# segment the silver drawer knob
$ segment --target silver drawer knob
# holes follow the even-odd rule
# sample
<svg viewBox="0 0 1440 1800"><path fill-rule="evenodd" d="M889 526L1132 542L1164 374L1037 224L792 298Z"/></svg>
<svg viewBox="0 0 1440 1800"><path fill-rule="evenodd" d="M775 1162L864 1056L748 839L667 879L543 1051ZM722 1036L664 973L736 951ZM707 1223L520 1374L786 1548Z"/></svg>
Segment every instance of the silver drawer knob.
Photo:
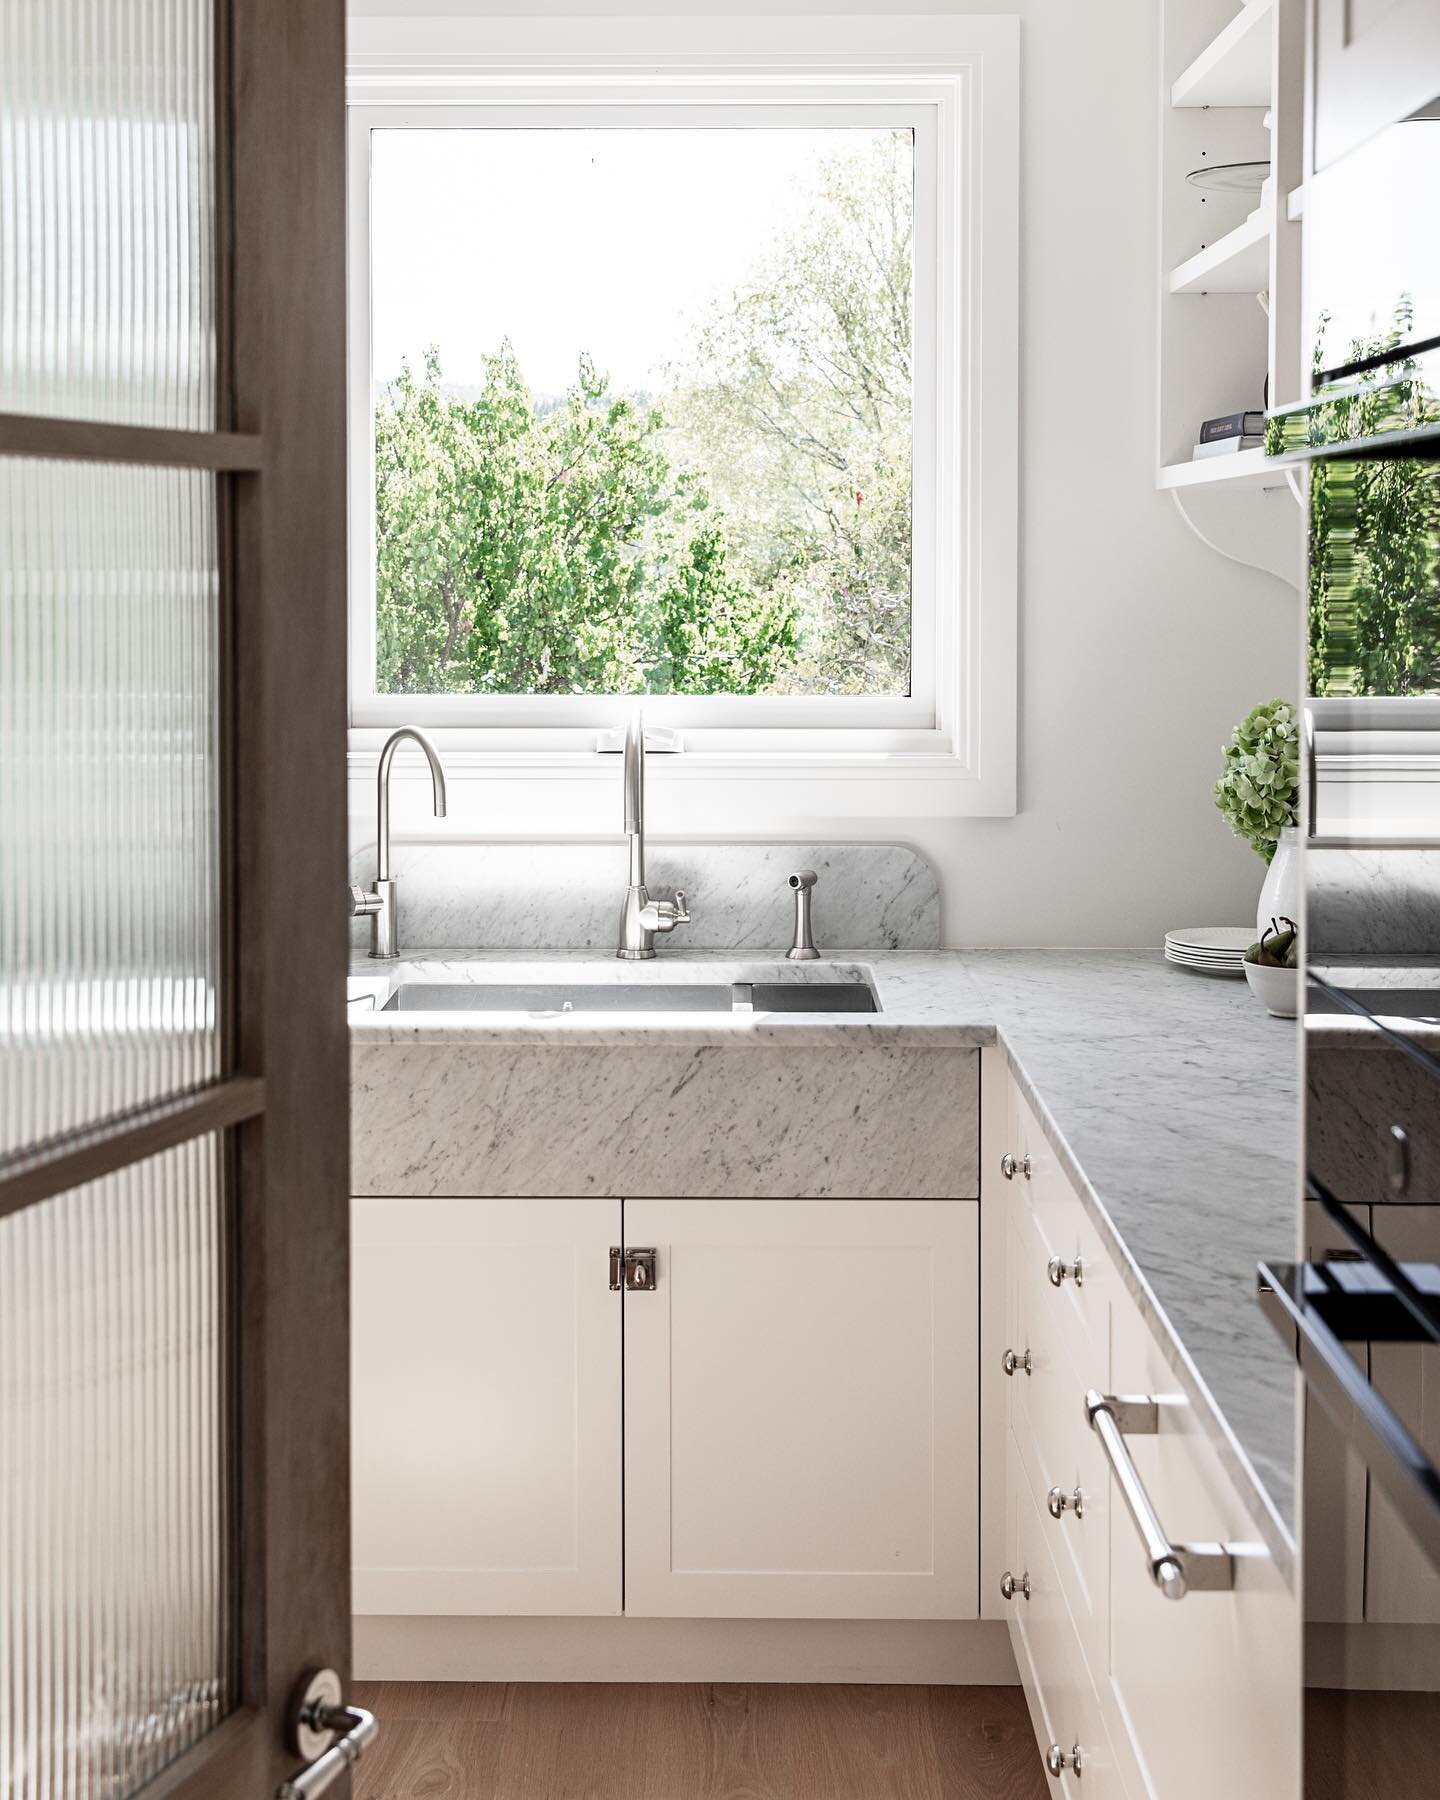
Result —
<svg viewBox="0 0 1440 1800"><path fill-rule="evenodd" d="M1051 1285L1060 1288L1067 1279L1073 1280L1077 1288L1083 1287L1084 1266L1082 1257L1077 1256L1071 1263L1057 1257L1052 1257L1047 1264L1047 1273Z"/></svg>
<svg viewBox="0 0 1440 1800"><path fill-rule="evenodd" d="M1058 1520L1062 1519L1066 1511L1072 1511L1077 1519L1082 1519L1084 1511L1082 1490L1078 1485L1069 1496L1059 1486L1051 1486L1047 1496L1047 1508L1052 1518Z"/></svg>
<svg viewBox="0 0 1440 1800"><path fill-rule="evenodd" d="M1046 1766L1049 1774L1057 1779L1063 1775L1068 1767L1078 1779L1082 1774L1082 1752L1078 1743L1073 1746L1069 1755L1057 1744L1051 1744L1046 1755Z"/></svg>
<svg viewBox="0 0 1440 1800"><path fill-rule="evenodd" d="M1028 1601L1031 1595L1031 1582L1028 1571L1023 1572L1020 1578L1015 1578L1010 1570L1005 1570L1000 1580L1000 1589L1003 1599L1010 1602L1019 1593L1023 1599Z"/></svg>
<svg viewBox="0 0 1440 1800"><path fill-rule="evenodd" d="M1018 1158L1009 1152L1002 1156L1000 1163L1001 1172L1006 1180L1012 1180L1020 1173L1028 1181L1031 1177L1031 1161L1028 1155L1022 1158Z"/></svg>
<svg viewBox="0 0 1440 1800"><path fill-rule="evenodd" d="M1033 1373L1031 1350L1027 1348L1022 1354L1018 1354L1012 1349L1005 1349L1002 1360L1002 1367L1007 1376L1013 1376L1019 1368L1027 1377Z"/></svg>

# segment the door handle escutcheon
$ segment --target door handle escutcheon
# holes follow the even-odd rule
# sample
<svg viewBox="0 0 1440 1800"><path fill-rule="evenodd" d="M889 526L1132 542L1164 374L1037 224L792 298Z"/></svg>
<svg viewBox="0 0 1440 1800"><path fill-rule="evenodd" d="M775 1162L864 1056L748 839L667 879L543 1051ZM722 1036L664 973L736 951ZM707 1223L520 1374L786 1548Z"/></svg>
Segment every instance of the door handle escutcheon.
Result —
<svg viewBox="0 0 1440 1800"><path fill-rule="evenodd" d="M276 1800L315 1800L352 1766L377 1738L379 1729L375 1716L364 1709L344 1704L339 1676L332 1668L312 1673L294 1703L289 1725L290 1746L307 1765L279 1785Z"/></svg>

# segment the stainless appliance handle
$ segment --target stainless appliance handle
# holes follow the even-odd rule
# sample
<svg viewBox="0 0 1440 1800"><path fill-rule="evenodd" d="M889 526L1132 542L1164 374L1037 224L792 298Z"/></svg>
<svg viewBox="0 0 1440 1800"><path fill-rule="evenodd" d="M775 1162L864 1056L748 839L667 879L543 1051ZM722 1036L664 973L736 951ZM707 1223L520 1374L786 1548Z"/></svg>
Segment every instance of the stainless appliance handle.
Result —
<svg viewBox="0 0 1440 1800"><path fill-rule="evenodd" d="M1308 1388L1365 1465L1373 1482L1383 1489L1432 1566L1440 1569L1440 1470L1345 1346L1351 1328L1343 1323L1333 1330L1316 1301L1320 1297L1296 1291L1291 1278L1311 1276L1318 1285L1326 1274L1325 1269L1266 1265L1259 1265L1258 1296L1270 1322L1293 1346Z"/></svg>
<svg viewBox="0 0 1440 1800"><path fill-rule="evenodd" d="M1307 813L1305 823L1305 834L1310 840L1318 837L1318 767L1315 719L1313 709L1305 706L1301 713L1303 742L1303 751L1306 763Z"/></svg>
<svg viewBox="0 0 1440 1800"><path fill-rule="evenodd" d="M1193 1588L1209 1591L1229 1591L1234 1581L1233 1557L1221 1544L1179 1545L1170 1542L1123 1438L1126 1430L1138 1436L1158 1433L1159 1404L1153 1396L1104 1395L1091 1388L1084 1397L1087 1420L1097 1434L1125 1503L1142 1541L1152 1580L1166 1597L1177 1601Z"/></svg>

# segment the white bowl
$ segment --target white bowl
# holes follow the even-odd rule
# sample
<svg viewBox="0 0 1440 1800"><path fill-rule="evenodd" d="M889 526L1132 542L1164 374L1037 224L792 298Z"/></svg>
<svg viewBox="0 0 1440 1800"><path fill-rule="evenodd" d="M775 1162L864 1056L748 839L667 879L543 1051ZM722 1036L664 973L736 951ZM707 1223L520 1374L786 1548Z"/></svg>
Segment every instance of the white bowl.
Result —
<svg viewBox="0 0 1440 1800"><path fill-rule="evenodd" d="M1252 991L1273 1016L1290 1019L1297 1017L1299 970L1261 965L1247 962L1243 965L1246 978Z"/></svg>

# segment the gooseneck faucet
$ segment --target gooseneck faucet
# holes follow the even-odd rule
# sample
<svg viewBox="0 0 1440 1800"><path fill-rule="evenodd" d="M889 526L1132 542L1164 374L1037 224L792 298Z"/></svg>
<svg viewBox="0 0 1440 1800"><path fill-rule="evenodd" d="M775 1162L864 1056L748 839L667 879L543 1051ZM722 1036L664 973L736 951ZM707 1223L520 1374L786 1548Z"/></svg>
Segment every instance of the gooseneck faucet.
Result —
<svg viewBox="0 0 1440 1800"><path fill-rule="evenodd" d="M643 718L638 708L631 718L627 731L624 754L624 826L629 842L629 879L620 917L617 957L623 960L646 960L655 958L654 934L667 933L690 920L683 890L676 889L673 901L650 899L645 883L644 803L645 765Z"/></svg>
<svg viewBox="0 0 1440 1800"><path fill-rule="evenodd" d="M372 920L371 958L394 959L399 955L397 882L391 875L389 784L391 769L397 749L407 739L416 743L428 759L432 781L434 817L445 818L447 807L445 776L438 753L426 734L413 727L402 727L389 736L379 758L377 786L377 836L378 874L367 895L359 886L350 887L352 916L370 916Z"/></svg>

